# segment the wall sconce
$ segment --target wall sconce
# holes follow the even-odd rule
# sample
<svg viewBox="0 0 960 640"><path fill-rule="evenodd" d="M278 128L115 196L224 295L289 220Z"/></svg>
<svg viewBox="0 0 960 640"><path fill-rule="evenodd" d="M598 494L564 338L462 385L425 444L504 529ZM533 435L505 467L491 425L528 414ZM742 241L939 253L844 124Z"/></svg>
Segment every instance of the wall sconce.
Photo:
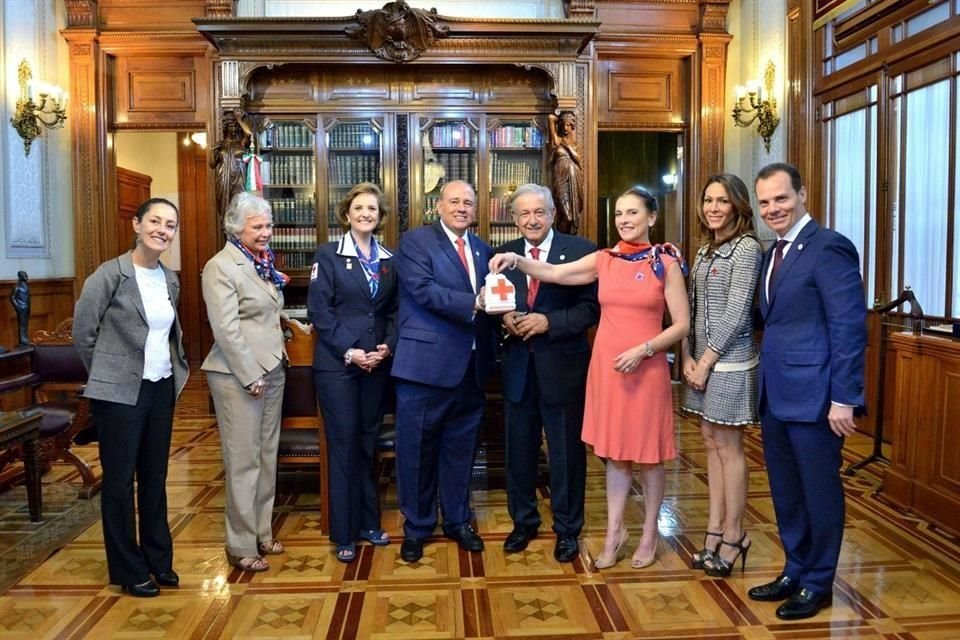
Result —
<svg viewBox="0 0 960 640"><path fill-rule="evenodd" d="M62 128L66 118L65 97L64 91L56 86L32 80L32 73L28 62L24 59L18 67L18 73L20 88L20 97L17 102L14 115L11 119L11 124L24 141L25 154L29 155L33 140L39 136L42 131L41 126L50 129Z"/></svg>
<svg viewBox="0 0 960 640"><path fill-rule="evenodd" d="M749 127L754 121L758 121L757 130L764 143L765 149L769 153L771 139L780 121L777 111L777 104L773 92L774 87L775 67L773 62L769 61L764 74L764 93L756 82L751 82L745 87L740 85L736 89L735 103L732 114L735 125L739 127ZM747 120L744 116L750 116Z"/></svg>

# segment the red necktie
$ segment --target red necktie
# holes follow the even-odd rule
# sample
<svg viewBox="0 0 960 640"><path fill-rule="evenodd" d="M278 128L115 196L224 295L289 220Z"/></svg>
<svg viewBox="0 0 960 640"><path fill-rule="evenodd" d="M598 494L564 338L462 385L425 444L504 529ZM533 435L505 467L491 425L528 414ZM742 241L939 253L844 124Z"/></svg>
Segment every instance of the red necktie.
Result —
<svg viewBox="0 0 960 640"><path fill-rule="evenodd" d="M470 270L469 265L466 257L465 248L465 240L461 237L455 240L457 247L457 251L461 261L469 276Z"/></svg>
<svg viewBox="0 0 960 640"><path fill-rule="evenodd" d="M532 277L531 278L528 284L527 303L528 310L532 310L539 286L540 282ZM531 247L530 252L530 256L532 260L538 260L539 258L540 249L536 247Z"/></svg>
<svg viewBox="0 0 960 640"><path fill-rule="evenodd" d="M784 250L789 241L782 239L777 242L773 262L770 273L768 291L774 285L777 272L782 264L784 258L783 254Z"/></svg>

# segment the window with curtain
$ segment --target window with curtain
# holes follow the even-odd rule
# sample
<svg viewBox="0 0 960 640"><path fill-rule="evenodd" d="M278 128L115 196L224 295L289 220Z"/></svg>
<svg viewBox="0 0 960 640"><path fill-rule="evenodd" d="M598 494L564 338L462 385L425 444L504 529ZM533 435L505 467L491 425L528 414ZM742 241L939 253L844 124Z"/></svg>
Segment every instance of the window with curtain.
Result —
<svg viewBox="0 0 960 640"><path fill-rule="evenodd" d="M902 160L897 163L899 170L891 176L899 184L895 192L898 206L894 231L894 248L899 274L894 271L892 296L909 284L927 316L950 316L960 310L947 302L948 248L949 218L955 214L949 210L950 174L957 169L951 167L951 145L957 143L951 121L951 98L953 79L945 79L906 91L894 97L894 117L899 117L901 124L893 142L893 156Z"/></svg>
<svg viewBox="0 0 960 640"><path fill-rule="evenodd" d="M866 304L872 307L875 299L876 267L877 193L877 89L874 85L854 95L835 101L828 105L826 123L827 147L830 151L826 176L827 208L825 219L830 227L849 238L855 244L861 259L861 271L865 281Z"/></svg>

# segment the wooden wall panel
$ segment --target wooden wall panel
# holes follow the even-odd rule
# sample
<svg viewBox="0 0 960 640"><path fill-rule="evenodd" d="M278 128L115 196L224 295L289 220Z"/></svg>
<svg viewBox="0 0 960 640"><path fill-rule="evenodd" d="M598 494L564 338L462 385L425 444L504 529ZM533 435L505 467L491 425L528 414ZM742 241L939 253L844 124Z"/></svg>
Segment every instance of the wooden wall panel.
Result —
<svg viewBox="0 0 960 640"><path fill-rule="evenodd" d="M697 2L622 2L597 0L596 15L601 24L601 32L606 33L619 33L650 32L653 25L658 33L691 33L696 31L700 16L700 8Z"/></svg>
<svg viewBox="0 0 960 640"><path fill-rule="evenodd" d="M29 280L31 296L31 315L28 327L31 337L37 330L52 330L63 320L73 316L74 296L74 278L54 278ZM15 311L8 301L9 293L15 284L15 280L0 281L0 345L10 349L17 341L17 323Z"/></svg>
<svg viewBox="0 0 960 640"><path fill-rule="evenodd" d="M599 61L598 103L598 125L627 122L671 123L675 126L688 121L687 99L689 83L686 63L679 59L631 58L612 58Z"/></svg>
<svg viewBox="0 0 960 640"><path fill-rule="evenodd" d="M120 56L115 59L115 88L113 104L113 124L116 129L140 125L161 125L175 127L179 124L193 128L202 128L208 116L208 88L205 82L207 63L203 57L186 55L182 56Z"/></svg>
<svg viewBox="0 0 960 640"><path fill-rule="evenodd" d="M156 31L179 30L195 30L192 18L204 16L205 0L99 0L97 7L101 30L143 30Z"/></svg>

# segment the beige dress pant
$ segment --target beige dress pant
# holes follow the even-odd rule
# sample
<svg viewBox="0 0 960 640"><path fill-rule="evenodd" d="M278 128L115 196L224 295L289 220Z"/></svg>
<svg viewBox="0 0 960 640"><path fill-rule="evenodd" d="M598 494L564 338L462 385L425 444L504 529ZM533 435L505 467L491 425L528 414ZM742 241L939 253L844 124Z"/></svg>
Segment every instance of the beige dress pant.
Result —
<svg viewBox="0 0 960 640"><path fill-rule="evenodd" d="M245 390L234 375L206 371L207 380L214 402L218 425L225 473L226 503L225 507L226 551L232 555L240 557L253 557L259 555L258 543L273 539L271 524L275 494L277 461L285 372L282 364L265 375L266 387L259 397L254 397Z"/></svg>

